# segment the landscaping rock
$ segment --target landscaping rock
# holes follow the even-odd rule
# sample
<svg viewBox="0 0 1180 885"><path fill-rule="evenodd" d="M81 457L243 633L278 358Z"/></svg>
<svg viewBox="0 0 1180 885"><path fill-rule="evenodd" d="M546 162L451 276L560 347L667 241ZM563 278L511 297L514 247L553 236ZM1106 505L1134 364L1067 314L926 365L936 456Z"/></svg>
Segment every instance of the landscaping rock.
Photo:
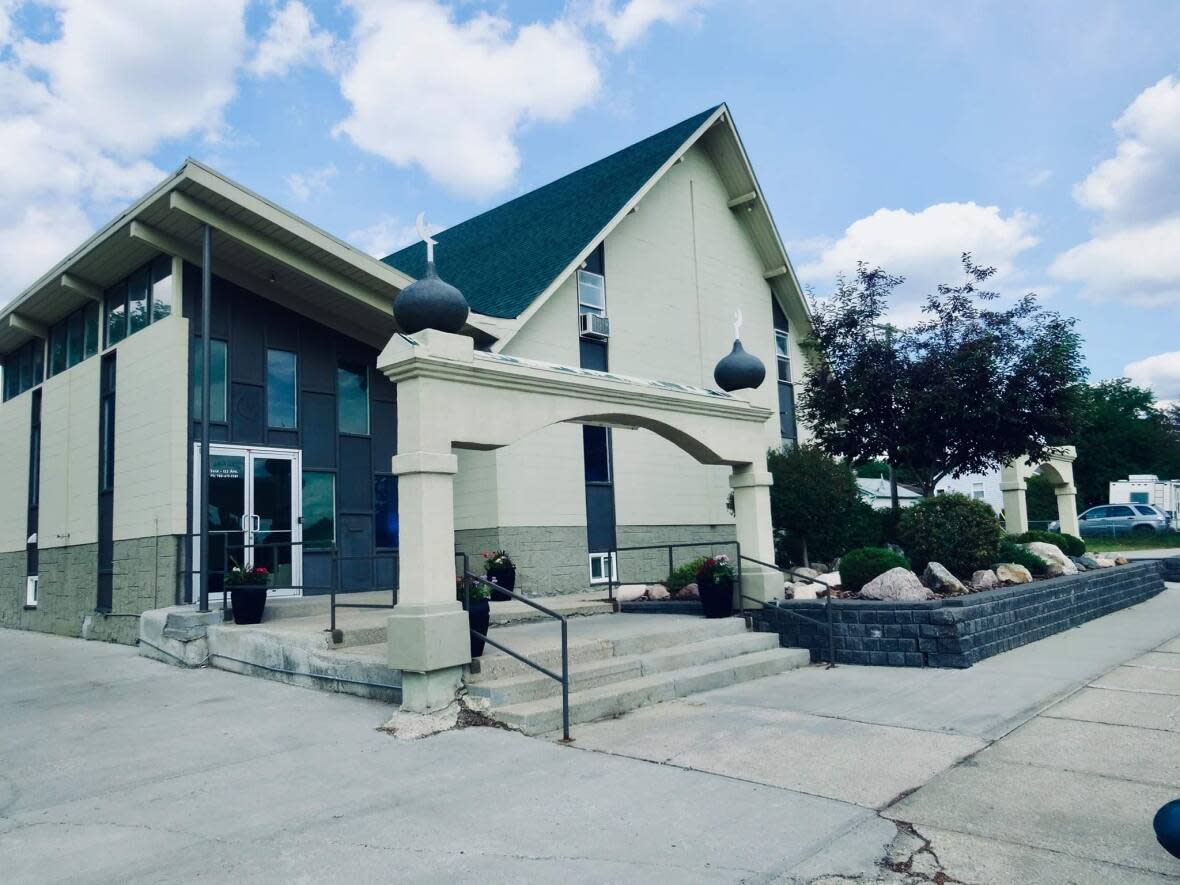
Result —
<svg viewBox="0 0 1180 885"><path fill-rule="evenodd" d="M629 602L636 601L644 597L648 586L641 584L628 584L626 585L621 585L615 588L615 598L620 602Z"/></svg>
<svg viewBox="0 0 1180 885"><path fill-rule="evenodd" d="M1097 558L1088 554L1078 557L1086 567L1091 570L1100 568Z"/></svg>
<svg viewBox="0 0 1180 885"><path fill-rule="evenodd" d="M1032 575L1028 569L1022 565L1010 563L1003 563L996 566L995 573L1000 583L1004 585L1016 585L1020 584L1031 583L1033 579Z"/></svg>
<svg viewBox="0 0 1180 885"><path fill-rule="evenodd" d="M681 588L676 594L676 599L683 599L692 600L699 599L699 590L698 585L694 583L690 583Z"/></svg>
<svg viewBox="0 0 1180 885"><path fill-rule="evenodd" d="M1080 572L1090 570L1091 566L1087 564L1083 557L1074 556L1070 555L1069 558Z"/></svg>
<svg viewBox="0 0 1180 885"><path fill-rule="evenodd" d="M937 592L952 595L956 595L968 592L967 587L942 565L936 562L930 562L924 571L921 580L926 587Z"/></svg>
<svg viewBox="0 0 1180 885"><path fill-rule="evenodd" d="M841 584L841 578L839 572L829 572L817 576L816 579L831 588L838 588Z"/></svg>
<svg viewBox="0 0 1180 885"><path fill-rule="evenodd" d="M971 581L971 588L977 591L995 588L1000 585L1000 581L995 571L988 569L983 569L973 573Z"/></svg>
<svg viewBox="0 0 1180 885"><path fill-rule="evenodd" d="M863 587L860 592L861 598L894 601L922 601L932 598L934 594L925 587L914 573L902 567L896 567L875 578Z"/></svg>
<svg viewBox="0 0 1180 885"><path fill-rule="evenodd" d="M1030 542L1023 546L1046 562L1048 566L1047 574L1051 577L1078 574L1078 569L1072 560L1055 545L1043 542Z"/></svg>
<svg viewBox="0 0 1180 885"><path fill-rule="evenodd" d="M1129 564L1130 560L1126 557L1121 555L1115 557L1114 561L1116 565L1120 566Z"/></svg>
<svg viewBox="0 0 1180 885"><path fill-rule="evenodd" d="M793 599L798 600L812 600L818 598L817 591L820 585L800 582L793 585Z"/></svg>
<svg viewBox="0 0 1180 885"><path fill-rule="evenodd" d="M650 600L664 600L669 599L671 594L663 584L658 583L647 585L646 592L646 597Z"/></svg>
<svg viewBox="0 0 1180 885"><path fill-rule="evenodd" d="M822 573L812 568L804 567L792 568L791 573L796 576L801 577L808 577L813 578L817 577Z"/></svg>
<svg viewBox="0 0 1180 885"><path fill-rule="evenodd" d="M1108 568L1115 567L1117 563L1114 559L1099 556L1095 558L1098 568Z"/></svg>
<svg viewBox="0 0 1180 885"><path fill-rule="evenodd" d="M823 574L832 570L829 566L821 562L813 562L811 568L819 574Z"/></svg>

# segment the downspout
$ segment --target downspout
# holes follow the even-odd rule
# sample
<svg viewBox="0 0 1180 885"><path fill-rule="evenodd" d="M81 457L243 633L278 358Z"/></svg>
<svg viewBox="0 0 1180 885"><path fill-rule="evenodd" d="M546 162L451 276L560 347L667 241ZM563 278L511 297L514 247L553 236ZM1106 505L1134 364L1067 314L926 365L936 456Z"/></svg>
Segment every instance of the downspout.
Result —
<svg viewBox="0 0 1180 885"><path fill-rule="evenodd" d="M208 612L209 577L210 571L209 552L208 517L210 455L210 432L209 428L211 391L210 374L211 350L210 338L211 328L211 273L212 229L206 222L202 227L202 275L201 318L202 341L201 404L200 493L199 531L200 565L199 612Z"/></svg>

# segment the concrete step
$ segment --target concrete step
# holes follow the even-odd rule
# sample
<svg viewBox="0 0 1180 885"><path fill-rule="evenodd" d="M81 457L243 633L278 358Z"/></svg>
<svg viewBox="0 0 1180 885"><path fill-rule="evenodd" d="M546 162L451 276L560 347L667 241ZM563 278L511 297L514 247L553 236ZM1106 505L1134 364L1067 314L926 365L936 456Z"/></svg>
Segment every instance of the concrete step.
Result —
<svg viewBox="0 0 1180 885"><path fill-rule="evenodd" d="M613 683L734 657L745 654L779 647L777 634L766 633L736 633L656 651L633 655L616 656L573 665L570 669L571 691L577 692ZM469 692L473 695L487 698L493 706L498 707L560 695L561 685L546 675L533 671L528 674L469 683Z"/></svg>
<svg viewBox="0 0 1180 885"><path fill-rule="evenodd" d="M809 653L803 649L774 648L744 654L707 663L625 680L570 693L570 724L583 723L617 716L641 707L780 673L808 665ZM537 735L559 730L562 723L562 697L556 696L491 708L490 716L528 735Z"/></svg>
<svg viewBox="0 0 1180 885"><path fill-rule="evenodd" d="M711 619L663 615L617 615L613 614L574 619L569 622L569 659L572 664L640 654L686 645L719 637L745 633L746 627L741 618ZM560 627L555 620L492 629L491 638L551 669L561 669ZM470 684L534 674L536 670L489 646L468 678Z"/></svg>

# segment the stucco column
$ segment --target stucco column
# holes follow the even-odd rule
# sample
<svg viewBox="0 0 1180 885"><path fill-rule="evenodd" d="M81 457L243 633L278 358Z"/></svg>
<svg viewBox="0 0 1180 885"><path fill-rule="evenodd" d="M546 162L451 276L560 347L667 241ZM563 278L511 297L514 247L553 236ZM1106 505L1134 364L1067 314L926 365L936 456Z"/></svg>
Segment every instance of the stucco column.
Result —
<svg viewBox="0 0 1180 885"><path fill-rule="evenodd" d="M1060 532L1081 538L1077 511L1076 498L1077 494L1076 487L1071 483L1061 486L1057 486L1055 489L1060 527Z"/></svg>
<svg viewBox="0 0 1180 885"><path fill-rule="evenodd" d="M1028 531L1028 520L1026 496L1027 485L1023 478L1006 479L1002 481L1000 486L1003 497L1006 531L1011 534L1022 534Z"/></svg>
<svg viewBox="0 0 1180 885"><path fill-rule="evenodd" d="M736 538L740 545L742 555L768 563L774 563L775 559L769 490L773 483L773 478L763 464L734 467L729 483L733 490L736 521ZM741 565L742 579L741 593L756 600L768 601L783 597L783 578L779 570L743 561ZM739 607L747 607L753 604L748 600L738 600Z"/></svg>
<svg viewBox="0 0 1180 885"><path fill-rule="evenodd" d="M414 451L393 457L393 471L398 477L400 540L398 603L388 621L387 639L389 667L402 670L402 710L425 712L446 706L454 700L462 679L463 665L470 662L469 621L456 597L454 543L453 478L457 471L457 457L451 453Z"/></svg>

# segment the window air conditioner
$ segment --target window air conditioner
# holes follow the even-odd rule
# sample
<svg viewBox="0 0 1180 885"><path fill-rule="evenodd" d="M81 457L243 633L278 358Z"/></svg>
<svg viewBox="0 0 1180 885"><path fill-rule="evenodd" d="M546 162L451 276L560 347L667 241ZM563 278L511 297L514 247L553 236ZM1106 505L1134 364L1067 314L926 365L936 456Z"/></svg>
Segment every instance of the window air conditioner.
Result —
<svg viewBox="0 0 1180 885"><path fill-rule="evenodd" d="M580 314L579 332L581 337L600 339L608 339L610 335L610 325L608 317L589 314Z"/></svg>

